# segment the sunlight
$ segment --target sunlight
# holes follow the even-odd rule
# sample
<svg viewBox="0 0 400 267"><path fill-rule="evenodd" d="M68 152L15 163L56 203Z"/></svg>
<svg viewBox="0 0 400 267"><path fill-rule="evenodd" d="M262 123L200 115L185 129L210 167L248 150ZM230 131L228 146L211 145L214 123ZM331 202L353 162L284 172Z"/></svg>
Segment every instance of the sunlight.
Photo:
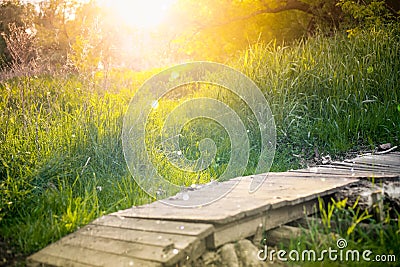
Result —
<svg viewBox="0 0 400 267"><path fill-rule="evenodd" d="M133 27L146 30L153 29L160 25L166 17L167 13L169 9L176 0L99 0L99 4L113 11L120 17L123 22Z"/></svg>

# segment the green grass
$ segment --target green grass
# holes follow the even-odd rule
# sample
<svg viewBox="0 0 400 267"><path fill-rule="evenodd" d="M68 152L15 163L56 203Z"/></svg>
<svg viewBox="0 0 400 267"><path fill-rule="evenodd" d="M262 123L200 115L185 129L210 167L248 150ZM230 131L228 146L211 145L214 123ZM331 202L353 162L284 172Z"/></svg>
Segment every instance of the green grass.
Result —
<svg viewBox="0 0 400 267"><path fill-rule="evenodd" d="M269 100L277 124L280 144L284 146L288 144L296 146L297 153L302 148L309 149L316 146L322 152L337 154L345 151L364 147L373 148L377 143L388 142L397 143L400 135L399 114L397 108L400 101L399 96L400 50L398 26L392 28L359 32L355 35L347 36L338 33L332 37L324 37L318 36L310 40L289 46L279 46L274 43L266 45L260 44L252 48L243 55L237 67L244 66L243 71L264 90Z"/></svg>
<svg viewBox="0 0 400 267"><path fill-rule="evenodd" d="M2 83L1 88L2 95L1 108L2 113L1 144L1 158L0 173L2 178L0 185L1 192L0 213L1 235L14 240L24 253L29 253L42 247L105 213L150 201L149 197L142 192L137 185L133 183L124 161L120 139L123 115L132 95L132 86L126 87L120 82L118 90L109 90L95 89L99 84L85 84L74 77L22 77ZM125 80L135 81L135 76L130 75Z"/></svg>
<svg viewBox="0 0 400 267"><path fill-rule="evenodd" d="M129 175L122 153L121 134L123 117L132 96L142 82L157 70L147 73L136 73L125 71L114 71L106 75L99 73L92 79L83 79L76 75L58 76L20 77L1 82L0 87L0 235L11 240L24 254L32 253L103 214L152 201L139 187ZM316 148L322 153L338 157L349 150L370 149L381 143L391 142L397 145L400 134L399 90L400 78L400 36L397 27L360 32L349 36L338 33L332 37L318 36L286 46L280 46L276 43L259 44L240 54L239 58L229 64L243 72L256 82L268 98L277 126L277 153L271 170L281 171L302 166L299 158L311 159ZM208 132L221 133L222 137L216 141L218 146L217 157L211 167L202 174L200 182L206 182L220 174L229 159L229 142L221 127L208 121L203 121L183 129L181 143L187 146L182 148L185 155L194 159L199 156L198 142ZM259 151L258 137L252 118L241 102L222 90L214 97L229 102L242 117L248 119L246 123L251 131L251 145L250 162L245 173L252 173ZM166 113L180 102L172 98L160 103L160 114L154 117L148 127L156 132L161 128L162 111ZM172 168L161 168L174 180L183 179L183 175ZM163 152L155 150L154 159L162 166L166 164ZM196 96L211 94L206 87L192 93ZM148 142L157 148L157 135L150 136ZM197 177L184 177L186 185L194 182ZM200 130L193 134L192 129Z"/></svg>
<svg viewBox="0 0 400 267"><path fill-rule="evenodd" d="M337 250L337 253L333 253L330 259L329 254L325 254L323 260L308 260L297 262L305 266L320 266L324 265L331 266L398 266L398 257L400 254L400 215L397 211L393 216L393 209L387 206L380 210L385 216L384 221L376 221L370 210L361 209L358 204L358 200L350 206L347 202L347 198L340 200L331 199L326 205L320 198L320 212L313 217L322 220L322 226L315 220L310 221L299 237L292 239L288 247L280 245L280 249L284 249L287 251L295 250L301 253L306 250L315 250L318 259L320 257L323 250ZM375 261L375 255L383 255L387 258L385 262L379 262ZM338 247L337 242L341 239L347 240L345 247ZM348 251L359 251L359 259L350 255ZM362 253L367 250L371 250L371 254L365 254L370 261L364 259ZM389 255L395 255L395 261L392 260Z"/></svg>

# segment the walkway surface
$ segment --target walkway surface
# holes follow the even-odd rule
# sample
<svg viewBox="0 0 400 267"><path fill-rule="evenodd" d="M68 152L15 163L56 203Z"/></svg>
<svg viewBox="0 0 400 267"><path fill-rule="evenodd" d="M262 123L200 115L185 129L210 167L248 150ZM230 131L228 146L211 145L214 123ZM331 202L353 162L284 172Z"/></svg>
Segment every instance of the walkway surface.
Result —
<svg viewBox="0 0 400 267"><path fill-rule="evenodd" d="M214 249L226 243L236 241L254 235L258 227L268 230L303 217L317 211L318 198L330 198L341 188L358 182L364 178L400 178L400 153L393 152L389 154L377 155L366 155L341 162L333 162L328 165L280 173L272 173L236 178L226 182L216 183L211 186L185 192L186 198L179 194L169 199L179 206L211 194L219 194L233 183L239 182L229 193L219 200L205 206L194 208L182 208L165 204L159 201L116 212L99 218L75 232L50 245L28 258L28 266L177 266L188 264L198 258L208 249ZM255 193L248 193L251 180L267 174L265 181Z"/></svg>

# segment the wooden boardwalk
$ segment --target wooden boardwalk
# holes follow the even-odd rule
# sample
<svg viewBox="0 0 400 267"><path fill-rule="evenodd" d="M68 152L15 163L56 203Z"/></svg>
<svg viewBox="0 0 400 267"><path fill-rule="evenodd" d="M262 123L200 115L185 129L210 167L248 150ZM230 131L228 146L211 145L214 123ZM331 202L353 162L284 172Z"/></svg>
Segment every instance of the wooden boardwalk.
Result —
<svg viewBox="0 0 400 267"><path fill-rule="evenodd" d="M249 186L254 176L242 177L234 189L221 199L208 205L195 208L183 208L167 205L159 201L146 205L134 207L101 217L75 232L50 245L28 258L28 266L173 266L188 265L200 256L208 249L216 248L226 243L236 241L254 235L258 227L268 230L315 212L319 197L329 198L340 188L358 182L360 178L400 178L400 153L394 152L386 155L369 155L317 167L281 173L269 173L266 180L256 192L248 193ZM186 192L189 196L184 199L178 196L171 199L177 205L198 199L207 194L217 194L236 179L214 184L213 186Z"/></svg>

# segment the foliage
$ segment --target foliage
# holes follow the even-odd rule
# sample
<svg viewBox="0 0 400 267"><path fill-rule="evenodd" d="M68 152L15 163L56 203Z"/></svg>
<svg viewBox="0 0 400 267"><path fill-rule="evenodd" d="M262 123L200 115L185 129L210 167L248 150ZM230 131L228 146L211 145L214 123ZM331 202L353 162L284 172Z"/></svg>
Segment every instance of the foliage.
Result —
<svg viewBox="0 0 400 267"><path fill-rule="evenodd" d="M369 1L331 0L327 1L317 0L203 0L199 1L181 0L176 2L167 22L154 32L143 33L119 21L119 27L114 27L119 15L101 8L96 1L60 0L43 0L38 2L36 6L17 0L1 1L0 22L0 31L6 36L10 35L9 24L14 23L16 27L30 31L34 40L36 53L41 60L40 65L50 70L59 69L71 64L79 70L91 73L101 63L106 68L123 65L137 67L147 66L149 62L170 62L160 58L160 54L176 62L184 59L209 60L224 62L236 56L238 52L253 44L275 40L289 43L302 37L316 33L332 34L335 30L384 24L397 18L400 7L391 0L381 1ZM150 35L154 43L161 43L145 53L140 53L144 45L139 39ZM6 46L4 36L0 40L0 55L6 63L10 63L12 59ZM144 59L135 58L140 54Z"/></svg>
<svg viewBox="0 0 400 267"><path fill-rule="evenodd" d="M295 147L296 154L313 154L313 148L335 154L341 151L374 147L375 142L398 142L399 130L399 117L396 110L399 100L396 74L399 70L398 54L400 49L398 28L389 26L378 29L362 30L349 37L341 34L326 38L320 36L289 46L281 46L273 42L267 45L258 44L252 47L242 55L236 67L241 69L262 88L271 104L271 108L277 122L281 145L290 144Z"/></svg>
<svg viewBox="0 0 400 267"><path fill-rule="evenodd" d="M258 42L269 41L275 38L279 40L291 40L301 37L307 30L309 15L298 11L290 11L290 16L282 12L274 14L262 13L256 15L257 11L264 9L264 1L245 0L247 1L225 0L214 1L210 0L194 1L186 0L180 0L177 8L175 16L181 18L181 23L186 26L181 29L182 34L174 41L180 45L181 51L185 53L193 59L202 59L224 61L228 57L234 56L238 51L243 50L252 44ZM273 7L279 5L279 1L270 1L269 5Z"/></svg>
<svg viewBox="0 0 400 267"><path fill-rule="evenodd" d="M319 199L319 214L314 215L312 220L308 222L307 229L304 229L300 237L293 238L288 249L301 252L307 250L313 249L317 254L323 256L322 251L330 249L340 252L333 255L341 255L338 253L343 253L342 262L340 259L334 260L326 254L323 261L319 260L305 262L304 266L319 266L324 263L333 266L395 266L395 262L383 262L379 263L373 260L369 262L363 260L361 255L364 251L369 250L373 253L368 257L372 260L375 255L399 255L399 248L400 240L398 219L400 219L399 213L394 218L389 216L389 210L386 206L381 212L385 213L385 220L378 222L369 214L368 210L362 210L358 205L358 200L350 206L347 198L340 200L336 200L332 199L326 204L323 199ZM347 251L355 251L356 249L359 253L360 257L358 261L356 257L350 256L346 261ZM346 243L343 243L340 249L337 242L343 242L343 238ZM319 221L323 222L320 225Z"/></svg>
<svg viewBox="0 0 400 267"><path fill-rule="evenodd" d="M379 1L362 1L339 0L337 5L340 6L344 14L347 15L347 24L354 27L359 26L369 28L379 26L385 23L387 23L393 20L399 16L395 12L387 3L388 2L383 0Z"/></svg>
<svg viewBox="0 0 400 267"><path fill-rule="evenodd" d="M11 68L14 72L26 72L33 68L36 68L35 63L37 57L37 52L35 48L35 41L32 32L28 31L25 27L17 27L15 23L13 23L8 26L10 33L7 35L3 35L4 40L6 44L7 49L12 59Z"/></svg>
<svg viewBox="0 0 400 267"><path fill-rule="evenodd" d="M85 4L76 9L76 16L75 20L70 22L71 26L75 28L74 36L71 41L70 48L68 55L68 65L73 66L81 76L91 77L97 70L102 69L106 72L113 67L124 65L125 61L123 57L124 51L119 45L122 41L125 35L132 35L129 29L121 25L117 28L111 22L117 20L113 15L103 10L93 2Z"/></svg>
<svg viewBox="0 0 400 267"><path fill-rule="evenodd" d="M71 45L71 52L69 56L69 59L73 66L77 69L79 73L84 74L90 74L97 70L101 62L101 49L96 45L102 42L98 40L99 34L98 36L94 30L91 34L86 38L82 35L77 36L73 45Z"/></svg>
<svg viewBox="0 0 400 267"><path fill-rule="evenodd" d="M59 68L65 65L67 61L67 53L69 52L69 48L76 35L76 25L72 16L81 5L81 2L76 0L45 0L39 2L39 10L38 14L35 18L35 22L37 45L43 60L42 64L46 64L49 69Z"/></svg>
<svg viewBox="0 0 400 267"><path fill-rule="evenodd" d="M0 52L6 63L20 64L10 54L9 50L15 48L15 43L11 46L5 43L5 39L11 39L16 33L10 30L10 26L20 30L29 33L34 52L38 57L42 69L54 70L62 68L67 64L67 60L70 50L70 46L74 44L75 40L88 39L90 38L82 35L83 31L90 33L92 29L88 29L93 25L94 18L100 14L93 2L84 3L76 0L45 0L39 2L35 5L14 0L16 1L6 1L1 3L2 6L0 14L1 28L2 38L0 38Z"/></svg>
<svg viewBox="0 0 400 267"><path fill-rule="evenodd" d="M26 30L32 27L33 20L35 14L33 5L29 4L24 5L17 1L0 1L0 67L3 68L7 65L11 63L12 57L7 47L5 36L9 36L13 31L10 26L15 28L20 29Z"/></svg>
<svg viewBox="0 0 400 267"><path fill-rule="evenodd" d="M175 16L181 18L182 24L186 26L181 30L185 33L175 40L191 58L198 59L217 60L222 62L243 49L258 42L268 42L272 40L283 41L289 43L307 35L320 34L330 35L339 30L353 28L368 28L395 21L399 16L400 6L391 0L384 1L318 0L310 0L306 1L296 0L285 1L277 0L262 1L258 0L221 0L217 1L207 0L198 1L182 0L177 7Z"/></svg>
<svg viewBox="0 0 400 267"><path fill-rule="evenodd" d="M340 230L341 233L347 233L343 236L347 239L351 238L351 236L354 232L354 229L362 222L372 218L367 209L363 211L358 207L357 208L359 197L352 206L347 206L347 198L339 201L332 199L330 203L329 201L326 208L323 199L319 199L319 209L322 221L326 234L330 233L332 229L333 222L336 228Z"/></svg>

